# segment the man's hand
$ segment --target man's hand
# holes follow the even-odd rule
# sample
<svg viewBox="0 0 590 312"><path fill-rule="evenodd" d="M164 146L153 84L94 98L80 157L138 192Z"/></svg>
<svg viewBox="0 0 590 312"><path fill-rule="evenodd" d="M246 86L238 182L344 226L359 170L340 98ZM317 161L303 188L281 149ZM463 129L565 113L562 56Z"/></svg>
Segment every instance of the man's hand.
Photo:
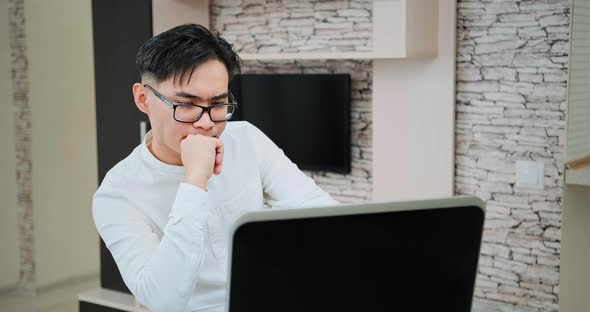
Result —
<svg viewBox="0 0 590 312"><path fill-rule="evenodd" d="M200 188L205 190L209 179L213 174L220 175L223 162L223 142L217 138L200 135L190 135L181 141L181 159L186 169L184 182L192 184Z"/></svg>

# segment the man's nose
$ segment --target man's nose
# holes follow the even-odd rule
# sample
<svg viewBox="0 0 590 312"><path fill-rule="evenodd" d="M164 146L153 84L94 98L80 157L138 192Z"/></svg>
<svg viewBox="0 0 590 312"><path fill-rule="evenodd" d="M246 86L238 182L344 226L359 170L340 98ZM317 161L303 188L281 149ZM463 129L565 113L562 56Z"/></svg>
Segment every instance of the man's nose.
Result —
<svg viewBox="0 0 590 312"><path fill-rule="evenodd" d="M214 123L211 119L210 115L210 111L205 111L201 114L203 115L197 121L193 123L193 126L196 128L203 128L208 129L212 127L213 127Z"/></svg>

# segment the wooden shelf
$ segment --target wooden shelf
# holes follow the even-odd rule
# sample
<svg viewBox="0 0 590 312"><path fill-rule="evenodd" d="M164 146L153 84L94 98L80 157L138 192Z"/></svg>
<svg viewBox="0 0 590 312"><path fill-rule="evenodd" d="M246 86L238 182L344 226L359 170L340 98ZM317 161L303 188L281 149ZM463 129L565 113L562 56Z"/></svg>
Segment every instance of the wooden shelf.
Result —
<svg viewBox="0 0 590 312"><path fill-rule="evenodd" d="M575 185L581 185L590 186L590 167L586 167L586 168L575 169L571 169L567 168L566 171L565 178L565 182L566 184Z"/></svg>
<svg viewBox="0 0 590 312"><path fill-rule="evenodd" d="M241 60L313 60L330 59L334 60L345 59L371 60L372 59L391 59L408 58L407 56L400 54L396 55L392 54L369 52L310 52L306 53L239 53ZM433 55L414 55L411 57L430 57Z"/></svg>

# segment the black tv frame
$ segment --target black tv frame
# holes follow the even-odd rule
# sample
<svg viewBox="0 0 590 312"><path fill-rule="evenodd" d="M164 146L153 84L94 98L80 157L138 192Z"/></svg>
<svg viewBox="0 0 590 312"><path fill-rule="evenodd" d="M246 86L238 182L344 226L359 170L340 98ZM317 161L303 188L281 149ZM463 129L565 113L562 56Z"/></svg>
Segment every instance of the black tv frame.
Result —
<svg viewBox="0 0 590 312"><path fill-rule="evenodd" d="M284 77L288 79L295 77L314 79L321 77L331 76L346 77L348 86L346 90L343 91L346 98L344 107L345 111L343 115L347 116L342 125L344 137L344 149L342 157L343 165L330 166L328 165L304 163L298 163L294 160L300 169L304 170L313 171L330 172L343 174L347 174L351 172L351 159L352 147L351 126L352 122L351 113L351 104L352 100L351 91L351 79L350 74L344 73L322 74L291 74L271 73L267 74L238 74L230 83L230 89L232 93L238 101L238 106L231 121L244 121L243 110L248 104L242 102L242 89L240 81L243 77L277 77L280 79ZM270 133L266 133L267 136L271 137ZM286 150L285 152L289 158L289 154ZM275 142L280 147L280 142ZM251 122L255 125L257 123ZM245 120L250 122L250 120Z"/></svg>

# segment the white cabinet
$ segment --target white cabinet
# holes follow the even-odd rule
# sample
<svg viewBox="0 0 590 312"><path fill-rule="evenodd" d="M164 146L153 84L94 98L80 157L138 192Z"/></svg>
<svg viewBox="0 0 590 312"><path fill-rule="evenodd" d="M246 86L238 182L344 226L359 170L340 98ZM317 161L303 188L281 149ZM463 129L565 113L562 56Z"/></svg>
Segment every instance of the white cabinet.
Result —
<svg viewBox="0 0 590 312"><path fill-rule="evenodd" d="M372 34L373 50L369 52L313 52L291 53L240 53L241 60L291 60L314 59L390 59L435 57L437 52L438 0L373 0L373 14L372 18L373 26ZM196 0L192 1L174 0L152 0L153 14L153 34L156 35L175 26L187 23L196 23L209 26L209 0Z"/></svg>
<svg viewBox="0 0 590 312"><path fill-rule="evenodd" d="M323 59L389 59L434 57L437 53L438 0L373 0L373 29L372 33L373 51L369 52L317 52L295 53L239 53L242 60L280 60Z"/></svg>

